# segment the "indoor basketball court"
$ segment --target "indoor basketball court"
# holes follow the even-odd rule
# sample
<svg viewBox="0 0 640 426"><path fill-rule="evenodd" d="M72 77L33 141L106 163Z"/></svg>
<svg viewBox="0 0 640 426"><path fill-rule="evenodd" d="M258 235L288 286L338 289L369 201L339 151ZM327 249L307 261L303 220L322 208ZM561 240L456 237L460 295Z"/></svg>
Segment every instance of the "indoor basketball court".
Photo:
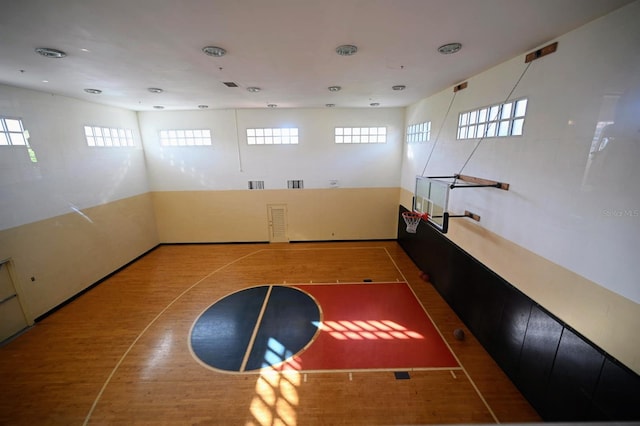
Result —
<svg viewBox="0 0 640 426"><path fill-rule="evenodd" d="M170 423L252 424L256 425L321 423L332 424L420 423L534 421L539 418L472 336L457 341L452 331L464 327L395 241L350 243L303 243L291 245L166 245L158 247L73 302L58 310L21 338L18 345L5 348L5 355L47 342L46 362L27 355L19 368L10 373L21 392L32 392L41 403L28 410L32 418L55 418L55 412L73 413L77 423L146 423L158 418ZM12 410L26 411L19 401L2 415L11 417ZM33 374L39 375L38 386L27 379ZM64 387L59 381L64 371Z"/></svg>
<svg viewBox="0 0 640 426"><path fill-rule="evenodd" d="M194 1L114 0L107 2L22 0L3 4L0 73L0 388L0 425L93 424L233 425L260 426L414 424L476 424L640 420L640 297L637 235L640 231L638 198L640 144L638 122L640 56L632 54L640 43L640 0L479 1L243 0Z"/></svg>

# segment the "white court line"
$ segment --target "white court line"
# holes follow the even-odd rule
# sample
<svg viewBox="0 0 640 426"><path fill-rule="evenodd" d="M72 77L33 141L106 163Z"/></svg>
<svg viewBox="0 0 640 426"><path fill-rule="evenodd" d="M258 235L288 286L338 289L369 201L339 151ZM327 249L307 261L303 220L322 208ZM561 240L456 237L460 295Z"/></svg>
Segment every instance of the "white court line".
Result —
<svg viewBox="0 0 640 426"><path fill-rule="evenodd" d="M127 356L136 344L155 322L175 303L183 296L202 282L210 277L214 274L229 266L255 254L267 250L265 249L261 249L240 257L216 269L205 276L186 289L175 298L151 320L147 326L141 331L121 357L114 367L100 390L93 403L83 423L84 426L87 425L98 403L111 380Z"/></svg>
<svg viewBox="0 0 640 426"><path fill-rule="evenodd" d="M239 370L240 372L244 372L251 352L253 348L261 323L263 317L270 297L273 286L270 285L264 300L258 317L251 337L249 342Z"/></svg>
<svg viewBox="0 0 640 426"><path fill-rule="evenodd" d="M449 350L454 357L479 397L495 421L498 425L500 422L495 414L469 374L452 349L420 300L415 293L412 287L411 287L393 258L385 247L384 249L392 262L396 268L407 284L407 285L414 295L414 296L418 302L422 307L424 311L440 335L443 341L449 349Z"/></svg>

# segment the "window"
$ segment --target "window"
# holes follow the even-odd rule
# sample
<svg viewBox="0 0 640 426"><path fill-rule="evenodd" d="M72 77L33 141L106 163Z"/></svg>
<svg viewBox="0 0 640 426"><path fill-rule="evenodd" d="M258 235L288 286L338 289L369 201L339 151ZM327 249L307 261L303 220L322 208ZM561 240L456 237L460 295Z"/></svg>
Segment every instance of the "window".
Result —
<svg viewBox="0 0 640 426"><path fill-rule="evenodd" d="M415 143L426 142L430 140L431 123L432 122L428 121L423 123L410 125L407 128L407 134L406 139L407 143Z"/></svg>
<svg viewBox="0 0 640 426"><path fill-rule="evenodd" d="M132 130L128 129L102 127L96 126L84 126L84 128L87 145L91 147L130 147L135 146L133 138Z"/></svg>
<svg viewBox="0 0 640 426"><path fill-rule="evenodd" d="M471 111L460 113L458 126L457 139L469 139L499 137L514 136L519 136L523 134L523 127L527 104L527 99L516 100L481 108Z"/></svg>
<svg viewBox="0 0 640 426"><path fill-rule="evenodd" d="M299 140L298 128L246 128L247 142L250 145L267 145L298 144Z"/></svg>
<svg viewBox="0 0 640 426"><path fill-rule="evenodd" d="M255 180L253 181L248 181L248 189L253 190L264 189L264 181L260 180Z"/></svg>
<svg viewBox="0 0 640 426"><path fill-rule="evenodd" d="M335 127L335 143L342 144L353 144L376 143L386 143L386 127Z"/></svg>
<svg viewBox="0 0 640 426"><path fill-rule="evenodd" d="M303 180L288 180L287 183L287 188L290 189L303 189L304 187Z"/></svg>
<svg viewBox="0 0 640 426"><path fill-rule="evenodd" d="M5 117L0 117L0 146L9 146L14 145L25 146L28 144L24 134L25 133L21 119Z"/></svg>
<svg viewBox="0 0 640 426"><path fill-rule="evenodd" d="M182 130L160 130L160 141L162 146L208 146L212 145L211 132L209 129L186 129Z"/></svg>

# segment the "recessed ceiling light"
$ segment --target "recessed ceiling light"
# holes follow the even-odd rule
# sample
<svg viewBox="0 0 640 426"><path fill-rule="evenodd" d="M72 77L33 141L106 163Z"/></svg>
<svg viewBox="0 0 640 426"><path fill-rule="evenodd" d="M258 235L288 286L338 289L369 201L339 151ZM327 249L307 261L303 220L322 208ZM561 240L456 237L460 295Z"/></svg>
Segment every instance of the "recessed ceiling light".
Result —
<svg viewBox="0 0 640 426"><path fill-rule="evenodd" d="M326 107L330 108L335 107L335 104L332 104L328 103L330 104L325 104Z"/></svg>
<svg viewBox="0 0 640 426"><path fill-rule="evenodd" d="M84 48L79 49L83 52L88 53L86 52L90 52L90 50L85 48Z"/></svg>
<svg viewBox="0 0 640 426"><path fill-rule="evenodd" d="M396 85L392 86L392 89L396 91L401 91L405 89L407 87L404 85Z"/></svg>
<svg viewBox="0 0 640 426"><path fill-rule="evenodd" d="M84 90L86 93L93 94L101 94L102 92L102 90L89 88L85 88Z"/></svg>
<svg viewBox="0 0 640 426"><path fill-rule="evenodd" d="M147 89L149 92L159 94L164 92L164 90L160 88L156 88L152 87Z"/></svg>
<svg viewBox="0 0 640 426"><path fill-rule="evenodd" d="M152 107L155 109L161 110L165 108L164 106L157 105Z"/></svg>
<svg viewBox="0 0 640 426"><path fill-rule="evenodd" d="M254 93L260 92L261 89L258 87L249 87L248 86L247 91Z"/></svg>
<svg viewBox="0 0 640 426"><path fill-rule="evenodd" d="M50 81L46 80L42 80L43 83L47 83Z"/></svg>
<svg viewBox="0 0 640 426"><path fill-rule="evenodd" d="M198 105L198 108L201 109L206 109L210 106L206 105Z"/></svg>
<svg viewBox="0 0 640 426"><path fill-rule="evenodd" d="M45 57L50 58L64 58L66 55L66 53L60 50L51 48L36 48L35 51L39 54Z"/></svg>
<svg viewBox="0 0 640 426"><path fill-rule="evenodd" d="M277 104L268 104L267 106L270 108L276 108L277 106Z"/></svg>
<svg viewBox="0 0 640 426"><path fill-rule="evenodd" d="M217 57L221 57L225 55L227 53L225 49L220 47L214 46L207 46L201 49L206 54L210 56Z"/></svg>
<svg viewBox="0 0 640 426"><path fill-rule="evenodd" d="M336 92L341 90L341 87L339 86L332 86L328 87L328 90L332 92Z"/></svg>
<svg viewBox="0 0 640 426"><path fill-rule="evenodd" d="M341 56L350 56L355 54L358 50L357 46L353 45L347 45L342 45L337 47L336 49L336 53Z"/></svg>
<svg viewBox="0 0 640 426"><path fill-rule="evenodd" d="M452 54L457 52L461 49L462 45L459 43L450 43L441 46L437 49L439 53L444 54Z"/></svg>
<svg viewBox="0 0 640 426"><path fill-rule="evenodd" d="M370 103L370 106L375 107L379 106L380 104L381 103L373 102L375 103Z"/></svg>

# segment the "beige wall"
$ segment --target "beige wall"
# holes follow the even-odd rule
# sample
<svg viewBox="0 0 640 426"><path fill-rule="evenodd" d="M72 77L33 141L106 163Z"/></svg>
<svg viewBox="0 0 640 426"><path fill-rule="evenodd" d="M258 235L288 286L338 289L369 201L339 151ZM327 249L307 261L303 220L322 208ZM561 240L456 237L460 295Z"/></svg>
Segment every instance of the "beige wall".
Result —
<svg viewBox="0 0 640 426"><path fill-rule="evenodd" d="M289 240L330 240L395 239L399 188L367 188L362 189L325 189L238 191L184 191L148 193L81 210L72 210L65 214L0 231L0 260L11 259L15 282L21 301L27 310L27 317L32 320L48 311L160 243L269 241L267 205L286 205Z"/></svg>
<svg viewBox="0 0 640 426"><path fill-rule="evenodd" d="M640 373L640 335L637 331L640 327L640 305L528 250L495 234L467 219L450 219L449 230L445 236L536 302L633 370ZM411 207L412 193L402 188L401 193L401 202L407 209Z"/></svg>
<svg viewBox="0 0 640 426"><path fill-rule="evenodd" d="M80 210L0 231L0 259L10 259L14 267L15 278L21 301L27 309L26 315L32 320L51 309L158 244L150 193L146 193L95 207Z"/></svg>
<svg viewBox="0 0 640 426"><path fill-rule="evenodd" d="M224 242L269 241L267 206L271 204L287 206L288 240L347 240L370 239L395 239L398 207L398 188L337 188L331 189L273 190L185 191L152 192L160 242Z"/></svg>

